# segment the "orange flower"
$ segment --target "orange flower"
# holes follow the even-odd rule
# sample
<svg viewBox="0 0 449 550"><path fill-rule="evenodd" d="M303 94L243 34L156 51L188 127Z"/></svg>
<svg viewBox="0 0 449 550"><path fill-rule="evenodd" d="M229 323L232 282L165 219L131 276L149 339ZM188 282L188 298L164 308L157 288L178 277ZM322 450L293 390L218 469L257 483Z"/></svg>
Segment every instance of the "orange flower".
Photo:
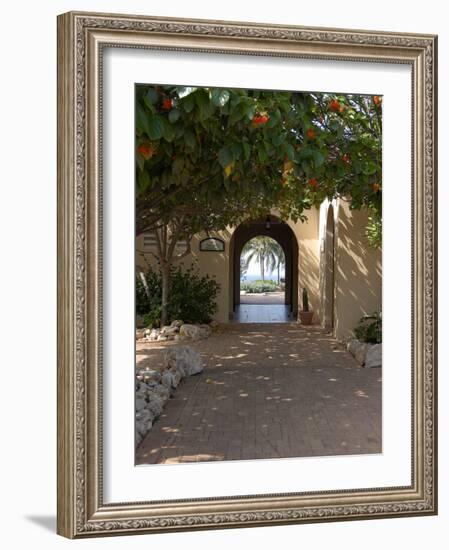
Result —
<svg viewBox="0 0 449 550"><path fill-rule="evenodd" d="M341 111L341 106L339 101L335 99L334 99L330 101L329 105L329 109L334 112L338 112Z"/></svg>
<svg viewBox="0 0 449 550"><path fill-rule="evenodd" d="M266 114L258 114L253 117L252 121L255 126L263 125L267 123L269 119L269 116Z"/></svg>
<svg viewBox="0 0 449 550"><path fill-rule="evenodd" d="M347 164L351 163L350 162L350 157L348 153L346 153L342 155L342 161Z"/></svg>
<svg viewBox="0 0 449 550"><path fill-rule="evenodd" d="M137 149L138 152L147 160L152 157L154 153L154 148L149 145L141 144Z"/></svg>
<svg viewBox="0 0 449 550"><path fill-rule="evenodd" d="M375 95L374 97L373 95L373 100L374 104L378 107L381 105L382 101L382 100L381 96Z"/></svg>
<svg viewBox="0 0 449 550"><path fill-rule="evenodd" d="M311 178L308 180L308 184L312 187L316 187L318 184L318 180L315 178Z"/></svg>
<svg viewBox="0 0 449 550"><path fill-rule="evenodd" d="M372 184L372 188L375 193L379 192L381 190L381 186L376 182Z"/></svg>
<svg viewBox="0 0 449 550"><path fill-rule="evenodd" d="M173 106L173 102L171 98L165 98L162 103L162 109L166 111L167 111L171 110Z"/></svg>
<svg viewBox="0 0 449 550"><path fill-rule="evenodd" d="M312 140L313 139L315 139L316 135L315 131L311 128L309 128L306 132L307 137Z"/></svg>

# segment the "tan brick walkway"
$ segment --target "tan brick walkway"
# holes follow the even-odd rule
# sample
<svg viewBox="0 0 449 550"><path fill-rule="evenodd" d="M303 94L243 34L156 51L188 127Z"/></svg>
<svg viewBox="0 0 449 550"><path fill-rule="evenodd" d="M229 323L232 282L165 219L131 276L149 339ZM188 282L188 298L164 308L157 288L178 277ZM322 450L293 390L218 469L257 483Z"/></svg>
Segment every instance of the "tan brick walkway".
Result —
<svg viewBox="0 0 449 550"><path fill-rule="evenodd" d="M185 379L167 404L162 415L137 450L136 464L171 463L199 461L379 453L381 449L381 369L366 369L359 367L351 355L318 327L304 328L292 323L270 325L240 324L226 325L220 333L212 335L209 339L191 344L203 355L206 365L203 374ZM166 345L170 344L139 344L137 353L140 365L157 361Z"/></svg>

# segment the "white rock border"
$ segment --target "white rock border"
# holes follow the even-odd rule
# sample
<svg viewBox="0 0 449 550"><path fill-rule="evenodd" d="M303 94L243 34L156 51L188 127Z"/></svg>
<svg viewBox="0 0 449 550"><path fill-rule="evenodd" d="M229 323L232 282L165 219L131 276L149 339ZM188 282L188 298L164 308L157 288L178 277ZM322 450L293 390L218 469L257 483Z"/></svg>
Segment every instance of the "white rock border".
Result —
<svg viewBox="0 0 449 550"><path fill-rule="evenodd" d="M136 372L136 396L135 400L136 416L135 430L136 446L138 446L152 428L154 422L161 414L165 405L172 395L184 377L199 374L203 371L203 364L200 354L190 346L172 346L164 352L164 364L162 369L138 368Z"/></svg>
<svg viewBox="0 0 449 550"><path fill-rule="evenodd" d="M196 340L208 338L212 332L213 328L217 327L217 323L213 321L209 324L189 324L185 323L181 320L174 320L170 325L164 326L161 328L142 328L136 329L136 340L140 342L166 341L173 340L182 341L187 340L196 341Z"/></svg>
<svg viewBox="0 0 449 550"><path fill-rule="evenodd" d="M378 367L382 367L382 343L373 344L359 341L361 340L353 338L348 341L346 347L349 352L354 356L358 363L366 368Z"/></svg>

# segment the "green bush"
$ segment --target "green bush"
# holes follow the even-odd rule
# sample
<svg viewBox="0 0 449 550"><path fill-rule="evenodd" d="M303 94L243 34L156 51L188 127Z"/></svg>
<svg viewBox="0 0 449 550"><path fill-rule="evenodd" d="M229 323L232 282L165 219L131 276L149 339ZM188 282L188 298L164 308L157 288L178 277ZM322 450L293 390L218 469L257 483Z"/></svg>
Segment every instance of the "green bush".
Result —
<svg viewBox="0 0 449 550"><path fill-rule="evenodd" d="M187 323L208 323L217 309L216 301L220 286L216 281L208 276L201 276L192 268L182 270L179 266L171 270L168 311L169 321L180 319ZM162 285L161 276L158 271L149 271L146 275L150 298L147 297L143 284L139 276L136 277L136 314L143 315L145 326L159 327L160 323L162 300Z"/></svg>
<svg viewBox="0 0 449 550"><path fill-rule="evenodd" d="M245 291L250 294L255 293L259 293L274 292L279 290L277 283L271 280L264 281L260 280L255 280L257 281L247 282L241 283L240 288L243 291Z"/></svg>
<svg viewBox="0 0 449 550"><path fill-rule="evenodd" d="M375 312L369 316L365 316L361 318L358 325L354 330L355 335L357 339L363 342L370 343L382 343L382 317L381 312Z"/></svg>

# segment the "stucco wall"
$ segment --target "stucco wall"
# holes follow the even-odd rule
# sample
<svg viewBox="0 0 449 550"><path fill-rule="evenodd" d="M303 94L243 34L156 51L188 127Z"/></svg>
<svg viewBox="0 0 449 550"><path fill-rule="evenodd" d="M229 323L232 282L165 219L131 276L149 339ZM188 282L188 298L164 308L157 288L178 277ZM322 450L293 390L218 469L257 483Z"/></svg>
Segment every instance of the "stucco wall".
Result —
<svg viewBox="0 0 449 550"><path fill-rule="evenodd" d="M370 249L364 235L367 218L367 211L351 211L347 202L339 201L333 203L335 220L334 263L334 334L339 340L352 336L352 331L361 317L381 308L381 251ZM307 211L307 222L288 222L298 243L298 305L302 309L302 290L305 286L308 290L310 306L314 313L314 323L324 324L323 273L326 268L323 241L325 235L328 203L324 203L320 210L314 209ZM199 234L192 240L192 253L181 261L179 265L197 267L202 274L208 274L216 280L220 286L217 302L219 308L214 318L220 322L228 322L233 305L231 277L233 252L231 238L236 228L229 228L224 231L214 233L209 236L218 236L225 241L225 252L199 252L199 243L207 234ZM156 267L156 260L146 252L144 261L138 253L136 257L138 265ZM137 239L137 249L142 250L142 237Z"/></svg>
<svg viewBox="0 0 449 550"><path fill-rule="evenodd" d="M179 265L186 267L192 266L197 267L202 274L208 274L220 284L220 290L217 301L218 310L214 318L220 322L228 322L232 309L232 288L231 279L232 263L230 259L233 255L231 238L235 228L229 228L224 231L211 233L210 236L217 236L225 241L225 252L199 252L199 242L208 235L201 233L195 236L192 242L192 252L180 261ZM316 311L315 322L319 319L318 315L319 309L319 256L318 243L319 215L318 210L314 209L307 213L307 222L288 222L298 243L298 300L299 308L302 308L302 288L306 286L309 293L311 308ZM157 267L157 263L154 257L148 253L136 253L136 263L145 269ZM136 247L138 251L143 251L143 239L141 235L136 241Z"/></svg>
<svg viewBox="0 0 449 550"><path fill-rule="evenodd" d="M309 296L310 307L315 313L313 322L316 323L320 317L319 275L319 211L315 208L306 212L307 217L307 221L303 222L288 222L296 237L298 244L298 296L299 309L302 309L302 290L306 286Z"/></svg>
<svg viewBox="0 0 449 550"><path fill-rule="evenodd" d="M368 215L367 211L350 211L347 201L339 201L336 216L337 221L335 231L335 269L334 273L335 281L334 332L337 339L343 339L352 336L354 328L363 315L373 313L373 311L381 309L382 299L382 265L381 250L370 248L364 235Z"/></svg>
<svg viewBox="0 0 449 550"><path fill-rule="evenodd" d="M187 268L192 266L198 269L201 274L207 274L211 277L216 280L220 287L219 293L217 299L218 310L214 318L220 322L226 322L229 320L228 315L229 291L229 243L233 230L210 233L210 236L217 236L225 241L225 252L199 252L199 242L208 235L201 233L193 238L191 245L192 252L187 256L175 264ZM136 254L136 263L145 269L150 267L153 269L157 267L156 258L147 252L144 255L140 254ZM138 250L143 250L143 239L141 235L137 240L136 246Z"/></svg>

